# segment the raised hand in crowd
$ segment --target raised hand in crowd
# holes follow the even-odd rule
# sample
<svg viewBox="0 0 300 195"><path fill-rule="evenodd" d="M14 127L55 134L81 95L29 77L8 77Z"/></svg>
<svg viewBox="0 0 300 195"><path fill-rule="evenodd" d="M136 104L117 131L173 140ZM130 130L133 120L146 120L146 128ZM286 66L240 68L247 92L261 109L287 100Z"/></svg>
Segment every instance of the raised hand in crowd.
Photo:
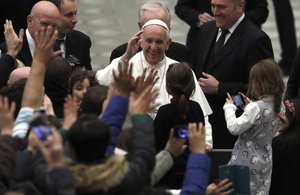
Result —
<svg viewBox="0 0 300 195"><path fill-rule="evenodd" d="M55 116L55 115L52 102L50 98L45 94L44 96L42 108L43 109L46 111L46 115L48 115Z"/></svg>
<svg viewBox="0 0 300 195"><path fill-rule="evenodd" d="M67 130L71 129L70 128L77 119L77 107L76 100L71 97L73 96L69 95L68 95L65 100L64 109L64 114L63 129Z"/></svg>
<svg viewBox="0 0 300 195"><path fill-rule="evenodd" d="M202 123L197 124L195 123L189 123L188 127L189 131L189 133L188 138L190 151L194 153L200 153L205 154L206 152L205 135L205 128Z"/></svg>
<svg viewBox="0 0 300 195"><path fill-rule="evenodd" d="M20 28L19 35L16 34L14 30L13 25L11 20L6 20L6 22L4 25L4 32L5 38L7 45L7 54L13 57L13 58L17 58L16 57L21 49L22 49L23 43L24 30Z"/></svg>
<svg viewBox="0 0 300 195"><path fill-rule="evenodd" d="M115 88L114 92L116 96L117 95L125 97L129 97L130 93L134 90L135 90L136 86L135 80L133 76L132 75L132 65L129 65L129 66L125 63L121 61L119 61L118 68L118 74L114 69L113 72L114 82Z"/></svg>
<svg viewBox="0 0 300 195"><path fill-rule="evenodd" d="M34 36L35 40L35 44L36 48L33 56L33 60L34 60L44 64L44 66L48 65L50 61L59 56L63 54L63 52L59 50L60 51L55 51L53 50L54 44L57 38L58 32L58 31L54 29L50 26L49 26L46 28L42 27L41 30L37 31ZM32 66L36 64L34 61L33 61Z"/></svg>
<svg viewBox="0 0 300 195"><path fill-rule="evenodd" d="M155 85L149 84L143 91L140 95L137 96L132 93L131 93L130 97L129 108L129 113L132 115L136 115L134 114L141 115L145 115L151 108L151 103L155 100L158 95L158 90L153 90L153 86Z"/></svg>
<svg viewBox="0 0 300 195"><path fill-rule="evenodd" d="M230 183L228 179L224 179L218 182L211 183L211 184L207 186L206 193L208 195L228 195L232 193L234 189L232 188L233 184L231 181Z"/></svg>
<svg viewBox="0 0 300 195"><path fill-rule="evenodd" d="M10 105L7 97L4 97L0 95L0 135L11 135L12 131L13 124L14 120L14 114L16 105L13 101Z"/></svg>
<svg viewBox="0 0 300 195"><path fill-rule="evenodd" d="M43 98L43 86L46 69L46 67L49 63L52 60L56 57L62 54L62 51L53 51L53 47L58 34L57 30L54 30L50 25L46 28L42 27L39 31L36 32L34 37L35 43L36 48L34 52L33 59L29 76L25 86L22 102L22 107L40 108Z"/></svg>
<svg viewBox="0 0 300 195"><path fill-rule="evenodd" d="M153 68L150 68L149 72L147 76L146 78L146 76L147 68L145 68L141 76L137 77L136 82L137 83L135 91L134 91L136 95L138 95L149 85L153 85L158 81L159 77L157 77L158 71Z"/></svg>
<svg viewBox="0 0 300 195"><path fill-rule="evenodd" d="M132 57L136 54L140 46L141 42L141 35L143 32L143 30L142 30L138 32L128 41L128 43L127 48L125 53L122 55L121 59L122 63L123 61L126 65Z"/></svg>

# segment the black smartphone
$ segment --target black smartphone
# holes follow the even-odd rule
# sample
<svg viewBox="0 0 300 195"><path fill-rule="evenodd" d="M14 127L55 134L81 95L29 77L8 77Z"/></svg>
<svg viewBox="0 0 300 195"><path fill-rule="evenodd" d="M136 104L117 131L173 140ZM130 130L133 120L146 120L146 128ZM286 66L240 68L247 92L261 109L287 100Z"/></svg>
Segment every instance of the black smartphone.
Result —
<svg viewBox="0 0 300 195"><path fill-rule="evenodd" d="M188 138L188 129L186 125L177 125L173 127L174 131L174 136L178 138L182 138L183 139Z"/></svg>
<svg viewBox="0 0 300 195"><path fill-rule="evenodd" d="M238 94L239 95L233 95L232 98L234 104L238 107L244 106L245 104L244 100L242 96Z"/></svg>

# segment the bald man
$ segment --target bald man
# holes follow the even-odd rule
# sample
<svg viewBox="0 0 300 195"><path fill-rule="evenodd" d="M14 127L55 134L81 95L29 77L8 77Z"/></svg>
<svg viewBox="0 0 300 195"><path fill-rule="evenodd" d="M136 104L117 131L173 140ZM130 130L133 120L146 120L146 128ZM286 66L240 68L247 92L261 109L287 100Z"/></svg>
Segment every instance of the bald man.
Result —
<svg viewBox="0 0 300 195"><path fill-rule="evenodd" d="M15 58L19 60L26 66L31 66L32 61L32 57L35 50L35 43L34 39L35 33L43 27L46 28L50 26L55 29L57 29L60 15L58 8L52 3L48 1L40 1L35 4L34 5L31 10L30 15L27 16L27 28L25 31L25 35L23 38L23 45L21 50L18 54L17 56L11 56L12 58L17 57ZM3 54L7 52L7 46L5 41L4 43L0 45L0 48Z"/></svg>

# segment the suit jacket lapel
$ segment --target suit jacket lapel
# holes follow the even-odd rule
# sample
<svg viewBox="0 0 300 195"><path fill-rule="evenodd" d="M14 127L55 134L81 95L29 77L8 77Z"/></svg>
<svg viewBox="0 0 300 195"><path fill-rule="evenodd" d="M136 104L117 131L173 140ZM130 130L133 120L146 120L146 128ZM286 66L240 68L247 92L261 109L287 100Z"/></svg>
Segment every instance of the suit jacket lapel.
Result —
<svg viewBox="0 0 300 195"><path fill-rule="evenodd" d="M218 65L221 61L233 51L242 40L243 34L244 34L245 18L237 27L233 33L229 38L223 47L219 50L219 52L214 55L214 59L209 67L209 69L211 69Z"/></svg>
<svg viewBox="0 0 300 195"><path fill-rule="evenodd" d="M29 46L27 38L25 33L24 32L23 44L21 52L19 54L19 59L23 62L25 66L31 66L32 61L32 57Z"/></svg>

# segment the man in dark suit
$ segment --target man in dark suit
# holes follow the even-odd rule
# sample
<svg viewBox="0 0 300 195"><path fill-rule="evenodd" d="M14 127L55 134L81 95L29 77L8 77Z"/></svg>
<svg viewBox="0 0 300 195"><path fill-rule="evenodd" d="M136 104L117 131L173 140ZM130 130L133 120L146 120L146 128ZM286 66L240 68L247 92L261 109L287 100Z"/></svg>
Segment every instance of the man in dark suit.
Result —
<svg viewBox="0 0 300 195"><path fill-rule="evenodd" d="M300 99L300 46L299 46L296 53L294 60L292 65L291 72L288 79L285 93L284 98L285 99Z"/></svg>
<svg viewBox="0 0 300 195"><path fill-rule="evenodd" d="M60 13L60 17L58 29L58 39L60 43L60 47L64 52L64 57L76 65L82 66L89 70L92 70L90 54L91 41L89 37L84 33L74 29L77 22L78 22L77 17L77 5L75 0L48 0L58 5Z"/></svg>
<svg viewBox="0 0 300 195"><path fill-rule="evenodd" d="M75 0L47 0L59 7L59 13L58 18L55 18L55 28L58 28L58 43L58 48L64 51L63 56L67 59L72 63L79 66L84 67L89 70L92 70L90 54L91 41L89 37L83 33L74 29L77 22L77 6ZM27 24L26 36L24 36L23 46L17 58L27 66L31 66L32 60L32 56L35 48L34 43L34 34L38 29L38 28L34 26L38 25L39 28L42 26L46 27L49 24L47 20L39 16L41 14L46 15L43 11L39 11L39 15L35 16L34 12L31 12L27 19L28 26ZM6 43L3 43L0 47L3 53L6 53L7 49ZM54 25L54 22L49 23Z"/></svg>
<svg viewBox="0 0 300 195"><path fill-rule="evenodd" d="M33 6L31 10L30 15L27 16L27 28L25 31L23 38L23 45L20 51L16 57L19 60L26 66L31 66L32 58L35 48L35 44L34 37L35 33L41 29L42 27L46 28L49 26L51 26L56 29L58 25L58 21L60 16L59 11L56 6L52 3L47 1L39 1ZM0 45L0 50L1 48L3 54L7 52L7 47L6 42L5 42Z"/></svg>
<svg viewBox="0 0 300 195"><path fill-rule="evenodd" d="M233 148L236 138L231 135L227 129L223 111L223 107L226 97L227 92L233 95L239 92L246 92L250 68L260 60L268 58L273 58L273 51L271 41L267 34L262 31L246 18L244 12L245 4L245 0L211 0L213 14L216 20L203 24L197 36L196 48L193 52L192 62L193 68L200 85L206 96L213 111L213 113L210 118L210 122L212 126L213 134L213 140L214 148ZM223 39L223 43L219 42Z"/></svg>
<svg viewBox="0 0 300 195"><path fill-rule="evenodd" d="M171 17L169 9L163 4L160 2L152 1L144 3L140 8L139 11L139 20L138 25L140 29L141 29L144 24L148 21L152 19L159 19L166 23L170 29L170 22ZM191 61L190 55L190 52L186 46L179 43L175 42L172 41L170 45L168 50L166 50L165 54L172 59L173 59L179 62L187 62L189 65ZM114 59L121 56L125 53L127 47L127 43L124 43L113 50L110 57L110 62ZM141 48L138 50L141 51Z"/></svg>
<svg viewBox="0 0 300 195"><path fill-rule="evenodd" d="M214 20L211 10L211 0L178 0L175 8L175 12L178 17L187 23L190 27L187 37L186 44L192 51L194 46L198 31L201 25L206 22ZM246 3L245 14L256 26L260 27L266 20L268 16L269 11L268 10L268 5L267 0L247 0Z"/></svg>

